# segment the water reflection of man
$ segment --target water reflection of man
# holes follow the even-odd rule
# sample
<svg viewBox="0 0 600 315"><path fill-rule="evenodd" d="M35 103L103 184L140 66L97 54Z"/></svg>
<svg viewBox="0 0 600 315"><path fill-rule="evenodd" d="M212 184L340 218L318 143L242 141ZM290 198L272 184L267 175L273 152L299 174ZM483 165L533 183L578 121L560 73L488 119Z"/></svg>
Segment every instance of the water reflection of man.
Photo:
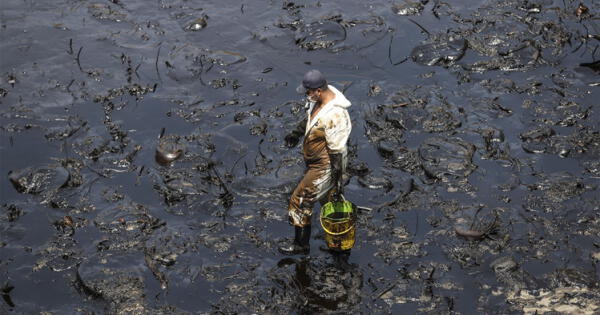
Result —
<svg viewBox="0 0 600 315"><path fill-rule="evenodd" d="M294 226L295 234L294 241L279 248L280 252L287 255L302 254L308 254L310 250L309 244L311 232L311 219L314 203L319 200L322 204L327 201L328 196L334 199L339 199L341 195L343 186L343 175L347 162L347 141L351 131L351 120L347 110L351 105L350 101L336 88L328 84L321 72L317 70L310 70L305 74L301 86L297 88L300 93L304 92L307 98L307 117L299 123L296 129L285 137L287 147L295 147L301 137L304 136L303 147L303 155L307 167L303 177L294 190L289 202L288 211L290 224Z"/></svg>
<svg viewBox="0 0 600 315"><path fill-rule="evenodd" d="M283 287L290 291L285 292L285 297L290 299L284 303L301 314L316 314L333 312L342 314L346 313L351 314L356 306L360 305L362 296L363 275L359 267L353 264L348 264L347 268L341 269L339 264L329 264L324 260L312 258L308 259L306 257L301 259L284 258L277 263L277 282L288 284ZM293 265L293 270L289 267Z"/></svg>

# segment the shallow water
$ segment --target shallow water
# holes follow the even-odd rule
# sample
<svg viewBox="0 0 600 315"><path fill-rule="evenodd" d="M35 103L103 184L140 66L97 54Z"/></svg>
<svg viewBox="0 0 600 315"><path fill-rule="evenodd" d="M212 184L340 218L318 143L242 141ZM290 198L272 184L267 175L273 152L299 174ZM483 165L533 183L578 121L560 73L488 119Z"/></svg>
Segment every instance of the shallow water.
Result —
<svg viewBox="0 0 600 315"><path fill-rule="evenodd" d="M343 3L268 1L31 1L4 0L0 6L0 174L6 174L1 183L0 237L1 311L16 313L351 313L522 313L548 312L593 313L600 311L600 245L599 236L600 118L598 111L600 25L597 1L483 1L399 3L384 1ZM276 248L293 233L286 216L287 198L304 171L300 148L286 149L283 138L302 116L302 99L294 90L306 70L318 67L351 101L350 176L345 195L359 207L355 246L346 264L317 248L325 241L316 210L310 256L284 258ZM170 163L156 162L157 147L184 151Z"/></svg>

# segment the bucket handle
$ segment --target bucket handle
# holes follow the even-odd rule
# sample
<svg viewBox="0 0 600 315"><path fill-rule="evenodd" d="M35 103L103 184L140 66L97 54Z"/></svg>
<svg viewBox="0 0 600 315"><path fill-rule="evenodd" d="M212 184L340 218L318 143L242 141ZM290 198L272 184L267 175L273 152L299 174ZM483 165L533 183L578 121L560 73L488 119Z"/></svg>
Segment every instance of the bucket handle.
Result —
<svg viewBox="0 0 600 315"><path fill-rule="evenodd" d="M320 215L319 218L321 225L325 231L326 232L331 235L337 236L340 235L344 234L350 231L353 227L353 225L352 225L347 229L345 231L339 232L333 232L327 229L323 223L322 217Z"/></svg>

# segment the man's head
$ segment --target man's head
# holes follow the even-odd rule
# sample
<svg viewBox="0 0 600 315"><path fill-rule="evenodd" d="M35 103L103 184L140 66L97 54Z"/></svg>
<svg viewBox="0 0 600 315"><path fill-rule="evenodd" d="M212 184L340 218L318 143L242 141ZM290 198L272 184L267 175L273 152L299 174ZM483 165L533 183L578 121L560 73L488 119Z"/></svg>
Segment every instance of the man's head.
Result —
<svg viewBox="0 0 600 315"><path fill-rule="evenodd" d="M317 70L311 70L304 74L302 84L297 88L297 92L305 94L310 101L318 102L321 98L321 95L323 91L327 90L327 82L325 78L321 72Z"/></svg>

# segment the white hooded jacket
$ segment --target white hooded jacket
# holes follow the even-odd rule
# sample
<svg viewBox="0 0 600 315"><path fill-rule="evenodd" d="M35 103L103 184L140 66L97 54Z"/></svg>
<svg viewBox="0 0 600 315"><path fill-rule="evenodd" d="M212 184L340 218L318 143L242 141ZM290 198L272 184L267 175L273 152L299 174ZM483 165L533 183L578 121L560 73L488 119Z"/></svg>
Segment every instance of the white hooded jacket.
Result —
<svg viewBox="0 0 600 315"><path fill-rule="evenodd" d="M308 118L304 136L307 136L315 126L324 126L324 132L328 150L330 154L341 153L346 153L346 144L352 128L349 114L347 110L352 104L339 90L329 84L328 87L335 95L334 99L325 104L312 120L310 117L314 104L310 104L307 112Z"/></svg>

